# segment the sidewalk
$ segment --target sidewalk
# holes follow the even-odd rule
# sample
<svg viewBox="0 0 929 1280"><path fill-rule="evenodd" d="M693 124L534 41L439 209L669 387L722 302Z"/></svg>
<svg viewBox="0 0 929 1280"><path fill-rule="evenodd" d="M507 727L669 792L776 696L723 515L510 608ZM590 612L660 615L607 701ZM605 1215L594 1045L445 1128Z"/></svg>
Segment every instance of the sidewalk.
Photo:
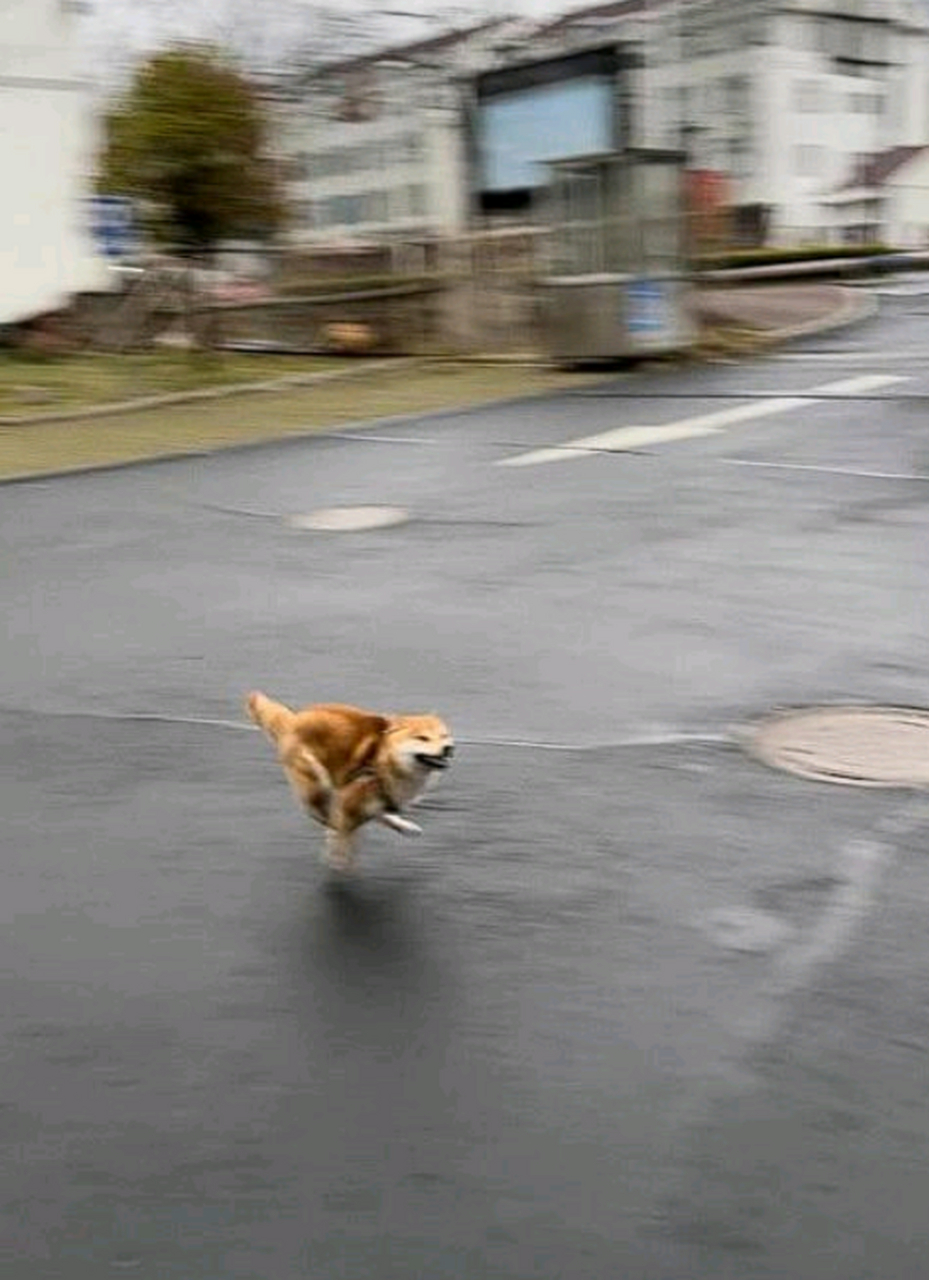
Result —
<svg viewBox="0 0 929 1280"><path fill-rule="evenodd" d="M832 283L787 283L749 286L707 287L698 290L697 307L701 322L706 328L742 332L768 342L788 341L793 338L840 328L871 316L876 312L876 301L869 292Z"/></svg>
<svg viewBox="0 0 929 1280"><path fill-rule="evenodd" d="M0 425L0 482L197 454L388 419L402 418L560 391L612 376L608 371L585 374L552 368L541 357L499 364L490 357L484 360L363 362L352 371L291 377L272 382L181 393L75 412L54 412ZM870 292L827 283L791 284L699 289L696 307L705 332L694 353L696 359L731 360L797 337L843 327L875 313L877 301Z"/></svg>

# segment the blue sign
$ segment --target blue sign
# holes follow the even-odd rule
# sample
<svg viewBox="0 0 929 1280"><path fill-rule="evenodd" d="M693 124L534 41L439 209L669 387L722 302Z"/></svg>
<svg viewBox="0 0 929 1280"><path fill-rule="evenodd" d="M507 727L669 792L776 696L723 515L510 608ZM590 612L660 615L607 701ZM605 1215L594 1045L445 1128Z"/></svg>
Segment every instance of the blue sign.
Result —
<svg viewBox="0 0 929 1280"><path fill-rule="evenodd" d="M626 323L628 332L632 334L655 335L666 331L670 315L669 300L666 295L665 287L658 281L643 278L630 282L626 287Z"/></svg>
<svg viewBox="0 0 929 1280"><path fill-rule="evenodd" d="M130 256L136 251L138 240L133 201L125 197L109 196L97 196L90 199L91 228L101 254L111 259L118 259Z"/></svg>

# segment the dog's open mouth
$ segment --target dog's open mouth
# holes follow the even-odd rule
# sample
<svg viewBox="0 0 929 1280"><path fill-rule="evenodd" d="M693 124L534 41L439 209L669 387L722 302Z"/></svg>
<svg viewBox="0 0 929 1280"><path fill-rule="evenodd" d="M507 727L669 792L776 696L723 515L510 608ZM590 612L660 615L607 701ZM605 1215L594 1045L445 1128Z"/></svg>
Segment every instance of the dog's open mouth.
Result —
<svg viewBox="0 0 929 1280"><path fill-rule="evenodd" d="M439 755L434 755L422 753L417 754L416 759L418 763L429 769L442 770L447 769L451 762L451 752Z"/></svg>

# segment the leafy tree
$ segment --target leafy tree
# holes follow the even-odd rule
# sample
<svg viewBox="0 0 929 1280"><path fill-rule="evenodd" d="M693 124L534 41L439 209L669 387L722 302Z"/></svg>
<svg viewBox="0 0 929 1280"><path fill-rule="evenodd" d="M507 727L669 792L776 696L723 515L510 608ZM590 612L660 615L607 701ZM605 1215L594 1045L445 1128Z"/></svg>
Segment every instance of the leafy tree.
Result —
<svg viewBox="0 0 929 1280"><path fill-rule="evenodd" d="M208 252L224 239L236 237L268 238L283 223L283 209L274 166L266 149L266 121L261 101L253 86L218 49L208 46L176 46L157 53L139 66L125 93L105 118L105 138L97 184L102 193L135 197L152 233L160 242L190 254Z"/></svg>

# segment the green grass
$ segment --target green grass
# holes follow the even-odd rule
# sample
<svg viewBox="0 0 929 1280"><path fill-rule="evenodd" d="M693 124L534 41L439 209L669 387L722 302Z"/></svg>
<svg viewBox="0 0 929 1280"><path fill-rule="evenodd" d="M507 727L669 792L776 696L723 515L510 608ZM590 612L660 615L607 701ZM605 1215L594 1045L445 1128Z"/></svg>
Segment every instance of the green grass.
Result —
<svg viewBox="0 0 929 1280"><path fill-rule="evenodd" d="M31 415L122 402L133 398L268 380L292 374L311 373L339 367L349 362L332 358L221 353L213 354L168 351L149 354L98 354L46 357L0 351L0 418L8 420Z"/></svg>
<svg viewBox="0 0 929 1280"><path fill-rule="evenodd" d="M89 418L78 421L0 426L0 478L22 477L222 448L234 445L304 435L358 421L460 407L589 384L605 375L577 374L535 367L434 364L416 367L398 365L357 374L350 379L326 381L303 388Z"/></svg>

